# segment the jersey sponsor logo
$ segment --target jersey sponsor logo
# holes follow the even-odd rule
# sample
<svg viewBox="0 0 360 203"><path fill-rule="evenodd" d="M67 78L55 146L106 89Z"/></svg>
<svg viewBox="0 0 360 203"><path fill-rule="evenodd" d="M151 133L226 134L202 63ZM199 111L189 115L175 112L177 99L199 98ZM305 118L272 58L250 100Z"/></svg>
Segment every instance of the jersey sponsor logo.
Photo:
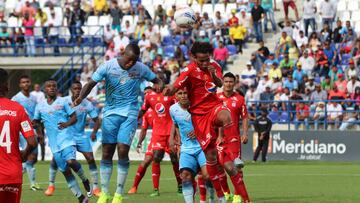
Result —
<svg viewBox="0 0 360 203"><path fill-rule="evenodd" d="M54 107L52 107L56 110L59 110L63 109L64 106L62 105L54 105Z"/></svg>
<svg viewBox="0 0 360 203"><path fill-rule="evenodd" d="M0 116L9 116L16 117L17 116L17 112L16 111L6 110L0 110Z"/></svg>
<svg viewBox="0 0 360 203"><path fill-rule="evenodd" d="M32 129L28 121L23 121L22 123L21 121L21 126L24 132L27 132L32 130Z"/></svg>
<svg viewBox="0 0 360 203"><path fill-rule="evenodd" d="M217 89L215 84L211 82L205 82L205 87L207 91L211 93L215 93Z"/></svg>
<svg viewBox="0 0 360 203"><path fill-rule="evenodd" d="M155 111L159 114L164 114L165 112L165 106L161 103L157 103L155 106Z"/></svg>

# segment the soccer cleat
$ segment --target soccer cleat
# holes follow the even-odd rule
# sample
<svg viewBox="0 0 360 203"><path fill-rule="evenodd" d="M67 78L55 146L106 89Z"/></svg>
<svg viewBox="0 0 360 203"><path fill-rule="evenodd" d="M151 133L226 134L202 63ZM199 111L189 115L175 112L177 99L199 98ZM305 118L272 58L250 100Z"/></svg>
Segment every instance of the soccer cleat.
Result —
<svg viewBox="0 0 360 203"><path fill-rule="evenodd" d="M107 194L103 192L101 192L98 200L97 203L108 203L108 200L109 202L111 198L110 195Z"/></svg>
<svg viewBox="0 0 360 203"><path fill-rule="evenodd" d="M87 193L86 193L88 198L90 198L92 195L92 187L89 181L90 180L87 180L83 182L83 185Z"/></svg>
<svg viewBox="0 0 360 203"><path fill-rule="evenodd" d="M123 198L121 194L115 193L113 198L112 203L122 203L122 200Z"/></svg>
<svg viewBox="0 0 360 203"><path fill-rule="evenodd" d="M31 190L36 191L41 190L40 186L38 186L40 185L36 183L30 186L30 188Z"/></svg>
<svg viewBox="0 0 360 203"><path fill-rule="evenodd" d="M150 197L155 197L160 196L159 190L157 189L155 189L153 193L150 194Z"/></svg>
<svg viewBox="0 0 360 203"><path fill-rule="evenodd" d="M230 193L224 192L225 197L226 201L232 201L233 199L233 197L234 195Z"/></svg>
<svg viewBox="0 0 360 203"><path fill-rule="evenodd" d="M178 187L177 194L182 196L183 195L182 192L182 185L179 185ZM195 192L195 191L194 190L194 192Z"/></svg>
<svg viewBox="0 0 360 203"><path fill-rule="evenodd" d="M136 194L137 192L137 188L133 186L128 192L128 194Z"/></svg>
<svg viewBox="0 0 360 203"><path fill-rule="evenodd" d="M239 195L235 195L234 194L232 203L241 203L241 196Z"/></svg>
<svg viewBox="0 0 360 203"><path fill-rule="evenodd" d="M244 161L239 158L236 158L234 161L234 163L237 167L242 168L243 168L245 164Z"/></svg>
<svg viewBox="0 0 360 203"><path fill-rule="evenodd" d="M50 185L50 187L49 185L46 191L45 190L45 195L48 196L52 196L55 190L55 186Z"/></svg>
<svg viewBox="0 0 360 203"><path fill-rule="evenodd" d="M93 191L94 196L99 197L101 193L100 189L98 188L94 188Z"/></svg>

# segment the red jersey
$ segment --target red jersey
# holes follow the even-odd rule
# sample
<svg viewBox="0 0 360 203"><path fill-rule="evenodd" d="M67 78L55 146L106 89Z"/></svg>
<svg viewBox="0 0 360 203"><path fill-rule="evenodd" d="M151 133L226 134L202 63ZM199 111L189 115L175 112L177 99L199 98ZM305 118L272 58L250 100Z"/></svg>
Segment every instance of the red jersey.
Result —
<svg viewBox="0 0 360 203"><path fill-rule="evenodd" d="M240 135L239 123L239 119L242 118L243 119L248 117L247 107L246 106L244 97L239 94L240 93L234 92L230 97L226 97L223 92L219 93L218 92L218 96L223 102L224 106L225 106L230 110L233 123L234 124L230 127L233 128L230 132L233 132L225 135L224 140L227 143L231 142L236 141L239 139Z"/></svg>
<svg viewBox="0 0 360 203"><path fill-rule="evenodd" d="M21 132L25 138L32 136L34 136L34 131L29 118L23 107L19 104L6 98L0 98L0 164L0 184L22 184L22 162L19 147L19 132Z"/></svg>
<svg viewBox="0 0 360 203"><path fill-rule="evenodd" d="M143 114L141 128L144 129L148 129L148 128L153 126L154 115L154 111L150 108L149 108L144 115Z"/></svg>
<svg viewBox="0 0 360 203"><path fill-rule="evenodd" d="M190 105L189 112L192 114L196 114L200 115L209 113L214 107L222 103L220 99L216 96L217 89L216 85L215 85L210 73L206 69L206 71L200 69L195 62L191 62L183 71L175 82L174 85L175 88L180 89L186 87L188 91L188 96L190 101ZM218 78L222 78L222 70L220 66L214 60L209 63L216 68L216 74Z"/></svg>
<svg viewBox="0 0 360 203"><path fill-rule="evenodd" d="M169 112L170 106L175 103L175 100L173 96L165 96L161 93L152 92L150 93L149 93L145 96L144 103L142 107L142 110L147 110L150 108L152 108L154 112L153 126L153 134L159 135L162 136L169 136L170 134L171 128L173 123Z"/></svg>

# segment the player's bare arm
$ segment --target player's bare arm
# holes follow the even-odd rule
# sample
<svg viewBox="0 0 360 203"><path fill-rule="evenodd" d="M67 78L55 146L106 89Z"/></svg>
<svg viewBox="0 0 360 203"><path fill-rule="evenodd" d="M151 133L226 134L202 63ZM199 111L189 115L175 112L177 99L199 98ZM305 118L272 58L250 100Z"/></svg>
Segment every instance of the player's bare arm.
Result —
<svg viewBox="0 0 360 203"><path fill-rule="evenodd" d="M79 97L74 100L73 104L74 106L78 106L82 101L84 99L89 95L92 89L96 86L97 82L91 79L90 80L87 84L85 84L80 93Z"/></svg>
<svg viewBox="0 0 360 203"><path fill-rule="evenodd" d="M218 87L222 87L223 85L223 80L216 75L216 70L214 66L210 65L209 64L208 71L210 72L211 76L214 81L214 84Z"/></svg>
<svg viewBox="0 0 360 203"><path fill-rule="evenodd" d="M41 139L39 140L44 139L43 129L41 128L43 128L41 124L41 121L36 119L35 118L32 122L33 125L37 127L35 128L37 136Z"/></svg>
<svg viewBox="0 0 360 203"><path fill-rule="evenodd" d="M219 127L218 130L218 136L216 142L217 145L219 145L223 143L224 139L224 128L223 127Z"/></svg>
<svg viewBox="0 0 360 203"><path fill-rule="evenodd" d="M244 145L245 144L248 142L248 118L243 118L242 121L242 128L243 132L241 137L241 141Z"/></svg>
<svg viewBox="0 0 360 203"><path fill-rule="evenodd" d="M66 122L62 122L58 123L58 127L59 129L63 129L68 127L76 123L77 121L77 117L75 111L72 115L71 113L70 119Z"/></svg>
<svg viewBox="0 0 360 203"><path fill-rule="evenodd" d="M37 146L37 142L35 136L30 136L26 138L27 144L26 148L24 149L26 150L21 151L21 157L23 162L24 162L28 159L27 158L32 152L36 147Z"/></svg>
<svg viewBox="0 0 360 203"><path fill-rule="evenodd" d="M177 91L178 89L176 88L172 85L166 85L163 91L164 96L170 96L174 95Z"/></svg>
<svg viewBox="0 0 360 203"><path fill-rule="evenodd" d="M193 131L190 132L186 135L191 139L195 139L196 137L195 132Z"/></svg>
<svg viewBox="0 0 360 203"><path fill-rule="evenodd" d="M148 129L143 128L142 127L139 135L139 138L137 146L137 149L136 149L139 154L140 152L141 147L142 149L142 143L146 136L147 130Z"/></svg>
<svg viewBox="0 0 360 203"><path fill-rule="evenodd" d="M100 119L97 117L92 119L95 124L94 125L93 130L90 137L92 141L95 141L96 139L96 135L99 129L101 124L100 123Z"/></svg>
<svg viewBox="0 0 360 203"><path fill-rule="evenodd" d="M169 146L172 151L175 151L175 142L174 140L176 132L177 134L178 126L175 124L173 124L171 130L169 140Z"/></svg>

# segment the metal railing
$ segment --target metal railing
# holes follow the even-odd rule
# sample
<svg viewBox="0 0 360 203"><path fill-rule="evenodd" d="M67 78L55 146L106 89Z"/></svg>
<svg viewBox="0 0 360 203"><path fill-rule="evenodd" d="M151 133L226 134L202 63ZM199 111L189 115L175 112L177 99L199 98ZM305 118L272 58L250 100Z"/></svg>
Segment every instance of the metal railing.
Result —
<svg viewBox="0 0 360 203"><path fill-rule="evenodd" d="M89 47L104 47L103 35L104 31L102 26L93 26L71 27L58 26L60 27L34 27L34 31L35 35L30 37L24 35L23 33L19 34L15 34L15 30L20 28L24 29L24 27L8 28L13 30L11 35L5 40L0 40L0 56L14 57L23 56L72 56L76 54L82 54L77 49ZM50 35L49 31L42 31L42 29L55 29L59 29L59 35ZM80 34L80 29L84 29L84 33ZM78 29L78 31L69 31Z"/></svg>
<svg viewBox="0 0 360 203"><path fill-rule="evenodd" d="M354 108L360 104L360 100L331 100L315 101L293 100L287 101L247 101L248 112L250 116L250 124L253 124L255 118L261 114L262 108L266 108L268 111L268 117L272 120L273 124L278 124L287 125L287 129L290 130L294 129L299 130L300 125L304 125L303 130L317 130L321 129L325 130L330 127L335 128L342 130L348 129L348 127L352 127L360 125L360 119L359 121L360 111L358 110L347 110L344 106L351 104ZM308 111L301 112L309 115L306 118L302 119L297 119L296 114L297 114L296 107L299 103L303 103L309 107ZM328 109L330 103L336 103L342 107L342 111L333 111ZM318 117L314 117L316 112L316 108L321 102L323 103L323 111L317 113L321 115ZM340 115L332 118L332 114L339 113Z"/></svg>

